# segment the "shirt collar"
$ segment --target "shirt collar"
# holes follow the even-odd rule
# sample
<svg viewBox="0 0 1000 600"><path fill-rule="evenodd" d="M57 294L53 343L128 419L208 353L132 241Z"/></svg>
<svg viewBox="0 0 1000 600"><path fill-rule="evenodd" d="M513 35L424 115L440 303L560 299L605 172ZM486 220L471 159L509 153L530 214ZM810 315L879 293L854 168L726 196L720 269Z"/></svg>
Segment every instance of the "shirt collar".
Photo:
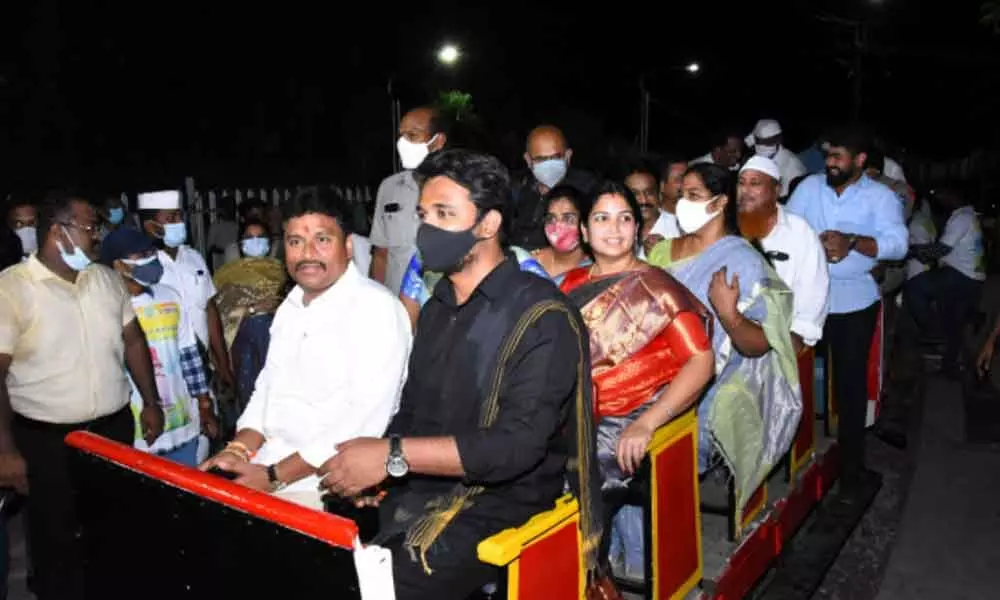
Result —
<svg viewBox="0 0 1000 600"><path fill-rule="evenodd" d="M399 173L398 185L401 187L408 187L415 190L419 190L419 186L417 185L413 170L406 170Z"/></svg>
<svg viewBox="0 0 1000 600"><path fill-rule="evenodd" d="M787 213L784 208L780 203L777 203L777 218L776 225L774 229L778 229L780 227L785 227L789 226L789 221Z"/></svg>
<svg viewBox="0 0 1000 600"><path fill-rule="evenodd" d="M855 189L864 189L876 182L866 175L868 174L862 173L861 177L855 182L846 187L843 193L838 196L842 198ZM824 176L824 185L836 195L836 189L828 183Z"/></svg>
<svg viewBox="0 0 1000 600"><path fill-rule="evenodd" d="M37 257L37 253L32 253L25 261L26 267L31 277L36 281L41 281L51 279L59 281L68 285L74 285L74 283L64 279L52 271L41 262ZM80 284L82 276L83 278L92 266L92 264L77 274L76 284Z"/></svg>
<svg viewBox="0 0 1000 600"><path fill-rule="evenodd" d="M519 263L512 253L508 251L505 255L505 260L492 270L479 284L470 297L480 292L488 299L498 299L509 287L509 279L520 270ZM449 306L456 307L456 302L453 284L448 277L442 277L441 281L435 286L434 296Z"/></svg>
<svg viewBox="0 0 1000 600"><path fill-rule="evenodd" d="M336 301L345 294L348 289L358 284L360 276L356 268L351 260L349 260L346 270L335 283L310 302L308 306L303 303L304 291L298 284L289 292L287 299L294 305L301 308L311 308L318 305L322 305Z"/></svg>
<svg viewBox="0 0 1000 600"><path fill-rule="evenodd" d="M789 228L789 221L788 216L782 205L778 202L777 207L777 218L774 226L771 230L761 241L763 242L769 240L779 234L780 230Z"/></svg>

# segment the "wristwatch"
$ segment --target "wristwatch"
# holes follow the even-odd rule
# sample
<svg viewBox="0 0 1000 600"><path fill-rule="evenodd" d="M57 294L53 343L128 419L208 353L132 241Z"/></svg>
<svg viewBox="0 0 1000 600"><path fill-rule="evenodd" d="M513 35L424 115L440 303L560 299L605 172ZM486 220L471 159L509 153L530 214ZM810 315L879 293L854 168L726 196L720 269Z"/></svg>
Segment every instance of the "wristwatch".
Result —
<svg viewBox="0 0 1000 600"><path fill-rule="evenodd" d="M389 476L395 478L401 478L407 475L409 471L409 465L403 456L401 446L401 438L395 435L389 436L389 443L390 447L388 456L386 460L386 471Z"/></svg>
<svg viewBox="0 0 1000 600"><path fill-rule="evenodd" d="M858 242L858 235L849 235L848 238L848 251L854 250Z"/></svg>
<svg viewBox="0 0 1000 600"><path fill-rule="evenodd" d="M288 485L277 477L276 464L266 466L266 471L268 479L271 486L271 491L272 493L280 491Z"/></svg>

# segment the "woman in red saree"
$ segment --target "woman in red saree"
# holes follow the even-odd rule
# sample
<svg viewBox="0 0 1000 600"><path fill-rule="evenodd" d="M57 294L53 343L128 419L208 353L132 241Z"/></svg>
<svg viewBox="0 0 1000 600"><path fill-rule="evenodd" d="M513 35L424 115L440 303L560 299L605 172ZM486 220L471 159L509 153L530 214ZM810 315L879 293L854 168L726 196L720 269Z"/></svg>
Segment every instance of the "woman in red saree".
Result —
<svg viewBox="0 0 1000 600"><path fill-rule="evenodd" d="M595 416L598 420L597 455L605 490L626 486L645 455L654 431L690 408L714 374L709 313L693 294L666 272L637 259L636 251L642 216L633 194L623 185L609 181L598 188L582 228L584 239L590 245L595 264L568 272L560 287L580 310L588 327L595 394ZM627 578L641 578L644 569L641 508L625 506L615 515L611 531L611 563Z"/></svg>

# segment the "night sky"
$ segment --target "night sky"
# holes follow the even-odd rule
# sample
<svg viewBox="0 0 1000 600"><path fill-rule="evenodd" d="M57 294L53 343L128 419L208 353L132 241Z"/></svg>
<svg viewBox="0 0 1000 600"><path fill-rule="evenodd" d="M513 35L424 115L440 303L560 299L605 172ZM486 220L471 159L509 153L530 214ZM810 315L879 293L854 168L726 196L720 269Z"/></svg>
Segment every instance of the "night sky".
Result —
<svg viewBox="0 0 1000 600"><path fill-rule="evenodd" d="M852 30L816 19L823 13L867 22L871 49L864 55L862 119L911 156L951 158L992 142L999 130L995 98L1000 89L1000 38L979 23L979 2L967 0L798 1L772 1L766 9L747 2L664 2L642 7L627 3L541 5L507 2L483 9L466 2L432 2L391 8L384 3L328 3L326 10L293 10L294 3L231 4L222 2L182 3L91 3L36 0L4 7L0 51L0 147L4 168L0 181L5 189L73 184L106 190L176 184L185 174L216 185L288 185L312 180L374 184L389 171L392 138L388 82L392 76L404 110L439 90L455 88L471 93L479 126L464 139L513 162L522 150L525 132L546 120L565 127L580 163L601 167L606 156L636 146L639 126L639 78L644 72L653 96L650 149L693 156L708 151L708 133L727 124L747 133L758 116L781 119L789 145L796 151L811 142L825 124L851 118ZM458 43L464 54L456 68L437 65L435 52L442 42ZM700 76L690 78L679 67L695 59L703 66Z"/></svg>

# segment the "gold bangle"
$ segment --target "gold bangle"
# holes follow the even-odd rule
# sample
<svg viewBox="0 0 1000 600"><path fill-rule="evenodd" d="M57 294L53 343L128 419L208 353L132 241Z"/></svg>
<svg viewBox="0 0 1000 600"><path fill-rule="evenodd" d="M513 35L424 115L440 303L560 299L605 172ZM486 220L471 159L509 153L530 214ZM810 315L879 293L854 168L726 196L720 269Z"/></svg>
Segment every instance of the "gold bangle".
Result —
<svg viewBox="0 0 1000 600"><path fill-rule="evenodd" d="M232 448L226 447L219 453L228 453L233 455L245 462L250 462L249 456L243 453L236 448Z"/></svg>
<svg viewBox="0 0 1000 600"><path fill-rule="evenodd" d="M227 444L223 450L223 453L227 451L242 458L247 462L249 462L255 453L251 451L247 445L239 441L233 440Z"/></svg>
<svg viewBox="0 0 1000 600"><path fill-rule="evenodd" d="M227 443L226 448L235 448L248 455L252 455L252 452L248 446L242 442L234 440Z"/></svg>

